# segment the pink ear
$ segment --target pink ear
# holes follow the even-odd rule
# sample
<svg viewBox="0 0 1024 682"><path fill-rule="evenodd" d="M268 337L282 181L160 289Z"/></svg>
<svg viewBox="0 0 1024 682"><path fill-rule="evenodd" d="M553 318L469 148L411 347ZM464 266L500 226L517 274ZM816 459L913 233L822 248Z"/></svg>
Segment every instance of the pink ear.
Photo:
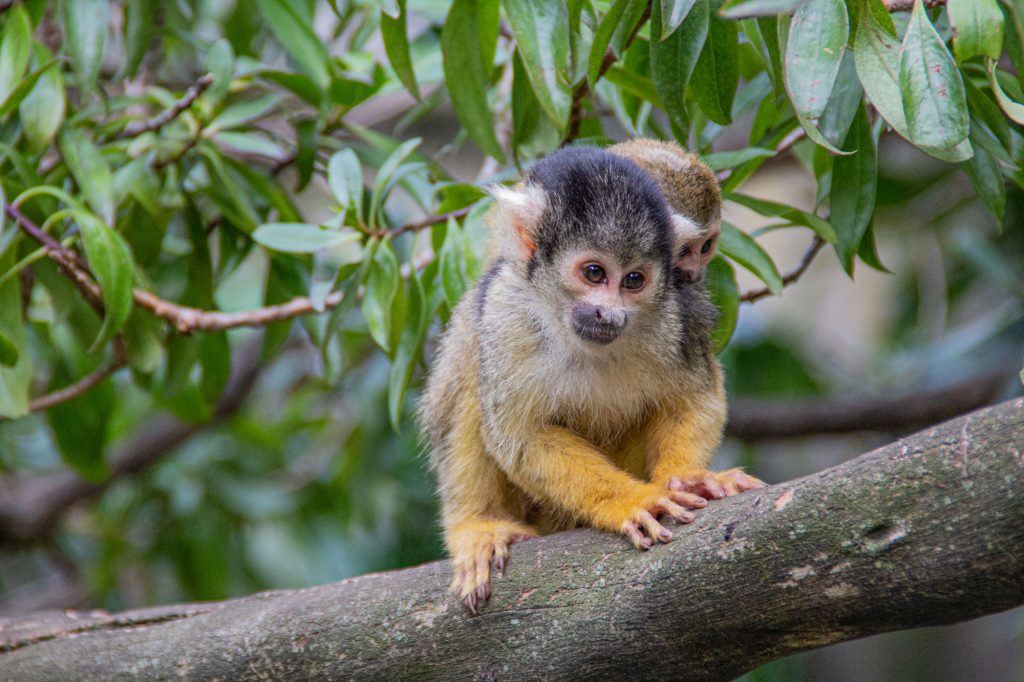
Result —
<svg viewBox="0 0 1024 682"><path fill-rule="evenodd" d="M489 188L489 192L495 200L495 226L499 232L498 236L502 251L505 256L514 260L526 261L530 259L537 248L536 231L547 205L547 200L543 190L538 187L530 185L513 189L499 185Z"/></svg>

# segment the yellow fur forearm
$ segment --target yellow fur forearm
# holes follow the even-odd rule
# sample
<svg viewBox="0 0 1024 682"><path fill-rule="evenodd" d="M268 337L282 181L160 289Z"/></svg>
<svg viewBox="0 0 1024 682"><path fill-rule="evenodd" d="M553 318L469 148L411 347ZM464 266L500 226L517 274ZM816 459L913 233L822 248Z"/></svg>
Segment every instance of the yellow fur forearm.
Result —
<svg viewBox="0 0 1024 682"><path fill-rule="evenodd" d="M689 405L690 409L658 415L651 423L648 433L648 447L651 481L657 484L664 484L673 476L677 476L684 472L706 469L710 463L715 449L721 440L725 416L724 400L709 395L706 401Z"/></svg>

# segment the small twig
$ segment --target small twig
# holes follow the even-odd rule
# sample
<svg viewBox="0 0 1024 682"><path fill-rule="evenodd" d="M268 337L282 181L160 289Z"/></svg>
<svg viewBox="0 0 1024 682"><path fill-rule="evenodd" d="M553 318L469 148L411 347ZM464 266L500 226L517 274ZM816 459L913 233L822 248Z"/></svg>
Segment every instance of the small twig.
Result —
<svg viewBox="0 0 1024 682"><path fill-rule="evenodd" d="M75 285L81 292L86 300L102 317L104 313L104 307L100 290L90 277L86 266L73 251L65 247L33 223L14 204L6 204L5 209L9 217L15 221L23 231L46 248L47 255L57 264L59 268Z"/></svg>
<svg viewBox="0 0 1024 682"><path fill-rule="evenodd" d="M68 401L86 392L112 374L126 365L127 361L123 358L118 358L109 364L98 368L77 382L66 387L41 396L29 402L29 410L33 412L45 410L57 405Z"/></svg>
<svg viewBox="0 0 1024 682"><path fill-rule="evenodd" d="M214 78L212 74L206 74L201 77L187 90L183 96L168 109L149 119L130 122L114 139L122 139L136 137L144 133L157 130L169 123L194 103L213 82Z"/></svg>
<svg viewBox="0 0 1024 682"><path fill-rule="evenodd" d="M826 242L821 237L816 235L804 255L799 265L794 269L782 277L783 288L798 280L809 267L814 258ZM749 291L742 294L739 298L740 301L752 303L768 295L772 292L766 287L760 289Z"/></svg>
<svg viewBox="0 0 1024 682"><path fill-rule="evenodd" d="M0 0L0 12L4 12L14 5L14 0Z"/></svg>
<svg viewBox="0 0 1024 682"><path fill-rule="evenodd" d="M769 158L776 158L788 151L798 142L806 137L806 131L801 127L797 127L780 141L775 150L775 156ZM718 173L716 177L721 184L733 174L734 169L728 168Z"/></svg>
<svg viewBox="0 0 1024 682"><path fill-rule="evenodd" d="M133 299L136 304L170 323L183 335L196 331L213 332L240 327L258 327L333 308L342 302L343 292L335 291L327 296L321 309L317 308L309 297L296 297L284 303L233 313L195 308L168 301L149 291L133 289ZM15 207L8 203L6 211L28 235L48 248L47 253L76 285L101 316L104 311L99 287L93 283L88 267L75 252L63 246L35 225ZM422 229L452 217L463 217L470 209L461 209L451 213L432 216L394 229L387 234L397 234ZM424 267L428 261L418 263L418 267Z"/></svg>
<svg viewBox="0 0 1024 682"><path fill-rule="evenodd" d="M196 129L195 134L172 156L162 160L154 160L152 164L152 168L159 171L171 164L180 161L199 141L202 137L203 128L201 126Z"/></svg>
<svg viewBox="0 0 1024 682"><path fill-rule="evenodd" d="M573 90L568 131L562 142L562 146L569 144L578 138L583 118L583 102L586 96L590 93L592 84L588 83L587 79L583 79ZM648 2L644 11L629 37L623 45L623 53L629 47L643 26L651 16L652 4ZM605 53L598 74L599 80L618 59L614 52L609 47Z"/></svg>
<svg viewBox="0 0 1024 682"><path fill-rule="evenodd" d="M405 224L397 228L389 229L384 229L367 232L372 236L380 238L387 236L395 236L409 232L418 231L453 218L459 220L465 217L469 214L471 207L467 207L459 210L429 216L423 219Z"/></svg>

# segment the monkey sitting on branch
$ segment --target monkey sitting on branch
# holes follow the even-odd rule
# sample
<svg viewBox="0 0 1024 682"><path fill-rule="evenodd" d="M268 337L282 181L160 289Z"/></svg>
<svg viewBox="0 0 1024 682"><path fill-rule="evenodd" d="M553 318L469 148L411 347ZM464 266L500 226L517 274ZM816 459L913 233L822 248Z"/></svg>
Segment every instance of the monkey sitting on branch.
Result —
<svg viewBox="0 0 1024 682"><path fill-rule="evenodd" d="M736 468L719 474L706 469L721 438L726 414L722 374L710 338L716 314L701 285L688 284L679 267L678 254L693 236L694 221L672 213L658 184L632 160L595 148L568 146L538 162L519 186L493 188L492 228L497 242L488 269L455 309L441 343L420 407L420 419L431 445L431 461L439 480L445 540L453 564L453 590L473 613L489 598L491 562L499 575L504 571L511 542L582 525L625 534L639 550L672 540L672 533L657 520L662 513L687 524L706 502L764 485Z"/></svg>

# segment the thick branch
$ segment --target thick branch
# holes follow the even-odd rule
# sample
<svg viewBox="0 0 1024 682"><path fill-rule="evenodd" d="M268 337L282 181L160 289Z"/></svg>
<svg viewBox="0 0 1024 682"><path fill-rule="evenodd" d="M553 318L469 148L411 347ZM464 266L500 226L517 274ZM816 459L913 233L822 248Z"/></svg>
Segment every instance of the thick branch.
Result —
<svg viewBox="0 0 1024 682"><path fill-rule="evenodd" d="M938 388L856 399L818 397L802 399L767 399L735 398L730 401L726 434L745 440L763 440L823 434L836 434L866 431L905 433L949 419L986 405L1006 395L1007 386L1017 383L1017 364L993 368L955 384Z"/></svg>
<svg viewBox="0 0 1024 682"><path fill-rule="evenodd" d="M111 616L99 612L38 614L0 622L0 666L9 679L313 679L729 679L779 656L885 631L958 622L1024 604L1024 464L1024 400L1014 400L924 432L818 474L712 504L690 526L678 528L674 542L639 554L621 537L582 529L513 546L511 567L482 616L469 618L447 593L449 569L443 562L304 590L273 592L225 602L161 607Z"/></svg>

